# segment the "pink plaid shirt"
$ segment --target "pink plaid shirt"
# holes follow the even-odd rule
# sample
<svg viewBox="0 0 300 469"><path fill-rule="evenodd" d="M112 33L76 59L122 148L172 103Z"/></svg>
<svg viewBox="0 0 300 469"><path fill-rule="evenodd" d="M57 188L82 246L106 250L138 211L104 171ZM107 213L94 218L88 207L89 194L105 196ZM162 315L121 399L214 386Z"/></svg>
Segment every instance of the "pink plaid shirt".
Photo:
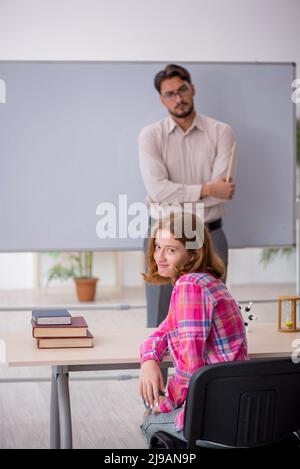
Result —
<svg viewBox="0 0 300 469"><path fill-rule="evenodd" d="M141 364L148 360L155 360L158 364L169 349L175 369L175 375L169 378L167 388L167 396L160 405L160 411L166 413L182 406L181 410L176 416L175 427L178 432L183 428L184 418L184 405L187 395L190 378L196 370L208 364L227 361L248 360L246 336L244 322L237 303L231 295L222 281L207 273L189 273L181 276L176 282L172 293L168 315L158 328L140 347Z"/></svg>

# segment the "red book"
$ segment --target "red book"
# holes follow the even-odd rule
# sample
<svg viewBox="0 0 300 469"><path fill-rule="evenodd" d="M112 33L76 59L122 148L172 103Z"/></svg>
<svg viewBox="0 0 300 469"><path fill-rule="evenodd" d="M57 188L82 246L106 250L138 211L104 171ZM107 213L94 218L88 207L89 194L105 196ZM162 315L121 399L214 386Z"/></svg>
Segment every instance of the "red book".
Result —
<svg viewBox="0 0 300 469"><path fill-rule="evenodd" d="M84 318L85 317L72 317L72 324L58 325L37 325L35 321L32 318L32 334L34 338L38 338L43 337L47 338L54 337L87 337L88 326Z"/></svg>
<svg viewBox="0 0 300 469"><path fill-rule="evenodd" d="M37 338L37 345L39 349L43 349L66 348L89 348L93 347L93 337L91 333L87 331L87 337L64 337L56 338L58 337L44 338Z"/></svg>

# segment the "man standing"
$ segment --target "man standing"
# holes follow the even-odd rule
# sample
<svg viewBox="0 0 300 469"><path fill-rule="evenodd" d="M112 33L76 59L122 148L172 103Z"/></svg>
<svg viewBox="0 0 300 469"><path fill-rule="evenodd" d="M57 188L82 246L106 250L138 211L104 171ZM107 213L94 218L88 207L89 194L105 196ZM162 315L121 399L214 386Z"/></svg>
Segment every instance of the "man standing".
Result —
<svg viewBox="0 0 300 469"><path fill-rule="evenodd" d="M228 183L225 179L234 142L234 135L229 125L206 116L198 114L194 108L195 87L192 83L190 73L183 67L174 64L170 64L155 75L154 84L156 89L160 95L160 101L165 106L169 113L168 117L141 130L139 137L139 154L141 174L148 194L147 199L149 203L176 204L188 202L202 202L204 206L204 219L209 229L216 249L225 264L226 269L228 262L228 247L226 238L222 228L222 219L225 201L234 197L235 186L231 179ZM146 284L147 312L147 327L156 327L167 316L172 289L171 285L156 286ZM147 240L145 240L145 252L147 248Z"/></svg>

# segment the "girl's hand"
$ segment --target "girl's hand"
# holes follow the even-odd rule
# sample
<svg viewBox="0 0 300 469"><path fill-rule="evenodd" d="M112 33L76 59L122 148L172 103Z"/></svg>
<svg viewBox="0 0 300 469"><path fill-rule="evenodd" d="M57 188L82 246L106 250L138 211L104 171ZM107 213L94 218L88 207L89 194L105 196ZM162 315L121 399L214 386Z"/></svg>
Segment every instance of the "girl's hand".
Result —
<svg viewBox="0 0 300 469"><path fill-rule="evenodd" d="M160 368L155 360L148 360L142 364L140 372L140 380L139 389L141 398L145 401L146 405L150 405L152 409L159 409L158 404L160 403L159 394L159 390L164 391L164 386L162 374Z"/></svg>
<svg viewBox="0 0 300 469"><path fill-rule="evenodd" d="M154 407L152 411L152 412L154 415L158 415L160 412L160 410L159 410L161 402L166 398L163 396L159 396L159 405Z"/></svg>

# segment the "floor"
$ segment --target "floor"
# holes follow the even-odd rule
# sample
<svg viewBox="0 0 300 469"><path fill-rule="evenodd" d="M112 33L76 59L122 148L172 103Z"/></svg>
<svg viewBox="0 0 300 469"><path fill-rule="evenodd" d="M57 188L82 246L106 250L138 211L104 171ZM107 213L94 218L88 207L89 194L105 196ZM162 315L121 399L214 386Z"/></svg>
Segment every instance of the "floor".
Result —
<svg viewBox="0 0 300 469"><path fill-rule="evenodd" d="M105 448L109 449L138 448L147 448L138 426L143 413L143 405L138 395L138 371L104 371L72 374L70 385L73 429L73 442L75 448ZM0 448L49 448L50 368L10 368L0 364ZM81 313L85 316L91 330L95 327L124 327L131 323L142 326L146 325L145 299L143 289L127 289L118 294L98 293L97 302L100 306L98 310L85 310ZM23 330L30 327L30 311L10 311L14 307L21 308L42 305L78 305L73 290L59 290L47 291L0 291L0 331ZM279 295L295 294L295 284L267 285L252 285L247 286L231 286L231 292L242 304L243 308L248 301L253 301L251 312L262 322L277 322L277 299ZM104 309L111 304L129 304L131 309L122 310Z"/></svg>

